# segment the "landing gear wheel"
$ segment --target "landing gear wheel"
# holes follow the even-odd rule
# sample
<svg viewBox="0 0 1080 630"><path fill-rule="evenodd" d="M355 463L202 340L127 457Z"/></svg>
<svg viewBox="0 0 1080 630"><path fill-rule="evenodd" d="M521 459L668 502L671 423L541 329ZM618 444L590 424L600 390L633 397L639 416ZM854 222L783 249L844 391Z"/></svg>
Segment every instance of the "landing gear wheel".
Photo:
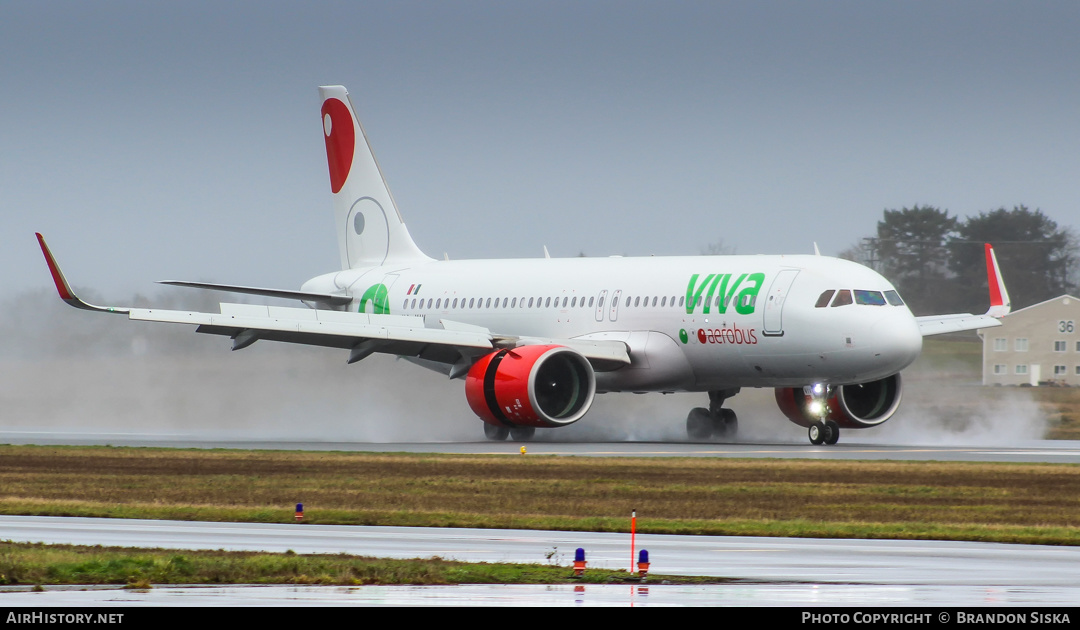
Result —
<svg viewBox="0 0 1080 630"><path fill-rule="evenodd" d="M706 408L693 408L688 415L686 423L688 437L693 440L704 440L710 438L713 432L713 418Z"/></svg>
<svg viewBox="0 0 1080 630"><path fill-rule="evenodd" d="M509 429L510 436L513 441L530 441L533 437L535 433L535 427L529 426L520 426Z"/></svg>
<svg viewBox="0 0 1080 630"><path fill-rule="evenodd" d="M836 422L830 419L825 421L826 435L824 442L827 445L833 445L837 443L840 435L840 427Z"/></svg>
<svg viewBox="0 0 1080 630"><path fill-rule="evenodd" d="M808 435L810 442L814 445L820 445L824 443L826 436L827 429L826 429L824 424L820 422L813 422L808 429Z"/></svg>
<svg viewBox="0 0 1080 630"><path fill-rule="evenodd" d="M499 441L505 440L510 435L510 429L506 427L497 426L483 422L485 436L488 440Z"/></svg>
<svg viewBox="0 0 1080 630"><path fill-rule="evenodd" d="M734 438L738 430L738 421L736 413L732 409L722 408L720 412L718 421L716 422L717 434L730 438Z"/></svg>

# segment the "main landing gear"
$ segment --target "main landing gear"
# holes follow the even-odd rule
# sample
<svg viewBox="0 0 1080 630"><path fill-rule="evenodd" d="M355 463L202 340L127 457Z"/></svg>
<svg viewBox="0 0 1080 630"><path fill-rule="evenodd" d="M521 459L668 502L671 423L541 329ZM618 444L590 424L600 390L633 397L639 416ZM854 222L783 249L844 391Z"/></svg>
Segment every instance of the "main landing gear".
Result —
<svg viewBox="0 0 1080 630"><path fill-rule="evenodd" d="M506 440L508 436L512 441L530 441L533 437L535 433L535 427L527 426L504 427L492 425L493 424L483 423L485 436L488 440L499 441Z"/></svg>
<svg viewBox="0 0 1080 630"><path fill-rule="evenodd" d="M722 406L725 400L740 392L740 388L733 389L709 391L710 403L709 408L693 408L687 416L687 434L690 439L698 441L713 438L732 438L736 435L738 428L738 419L734 411Z"/></svg>
<svg viewBox="0 0 1080 630"><path fill-rule="evenodd" d="M811 423L808 429L808 439L814 445L833 445L838 442L840 431L838 423L828 417L830 410L827 403L828 397L828 387L818 382L808 388L811 400L807 407L807 411L811 417Z"/></svg>

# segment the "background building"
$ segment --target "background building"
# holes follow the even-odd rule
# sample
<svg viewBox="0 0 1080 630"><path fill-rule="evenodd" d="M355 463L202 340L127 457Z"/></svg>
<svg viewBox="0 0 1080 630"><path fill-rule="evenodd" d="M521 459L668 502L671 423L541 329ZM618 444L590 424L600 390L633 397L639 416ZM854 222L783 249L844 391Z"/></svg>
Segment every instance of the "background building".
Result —
<svg viewBox="0 0 1080 630"><path fill-rule="evenodd" d="M977 330L983 342L983 385L1023 385L1053 384L1080 386L1080 299L1066 294L1016 311L1002 319L1002 326Z"/></svg>

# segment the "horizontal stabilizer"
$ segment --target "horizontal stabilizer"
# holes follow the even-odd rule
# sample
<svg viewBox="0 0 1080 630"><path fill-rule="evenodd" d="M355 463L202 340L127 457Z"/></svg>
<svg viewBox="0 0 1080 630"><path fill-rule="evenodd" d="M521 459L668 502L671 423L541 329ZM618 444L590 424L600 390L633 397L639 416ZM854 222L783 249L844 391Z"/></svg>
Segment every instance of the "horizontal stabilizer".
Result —
<svg viewBox="0 0 1080 630"><path fill-rule="evenodd" d="M159 284L220 291L286 299L292 299L313 302L318 302L333 306L340 306L350 304L352 297L344 295L325 294L297 291L262 288L232 285L184 281L158 281Z"/></svg>

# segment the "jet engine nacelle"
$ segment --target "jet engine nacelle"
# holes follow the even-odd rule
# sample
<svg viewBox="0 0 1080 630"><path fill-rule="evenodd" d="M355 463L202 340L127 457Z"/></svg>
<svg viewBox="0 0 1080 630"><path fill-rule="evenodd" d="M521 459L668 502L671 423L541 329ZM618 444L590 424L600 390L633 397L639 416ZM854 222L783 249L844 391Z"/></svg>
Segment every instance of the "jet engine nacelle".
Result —
<svg viewBox="0 0 1080 630"><path fill-rule="evenodd" d="M594 398L596 389L593 369L585 357L570 348L556 345L534 345L493 352L483 357L472 366L466 377L465 393L470 407L484 422L497 426L511 427L515 426L556 427L570 424L581 418L589 410Z"/></svg>
<svg viewBox="0 0 1080 630"><path fill-rule="evenodd" d="M836 387L827 402L830 411L827 418L834 420L839 426L847 428L866 428L879 425L889 419L899 407L902 391L900 375L895 374L882 379L866 383ZM794 423L806 427L816 420L808 410L812 397L801 388L776 388L775 393L776 400L782 412Z"/></svg>

